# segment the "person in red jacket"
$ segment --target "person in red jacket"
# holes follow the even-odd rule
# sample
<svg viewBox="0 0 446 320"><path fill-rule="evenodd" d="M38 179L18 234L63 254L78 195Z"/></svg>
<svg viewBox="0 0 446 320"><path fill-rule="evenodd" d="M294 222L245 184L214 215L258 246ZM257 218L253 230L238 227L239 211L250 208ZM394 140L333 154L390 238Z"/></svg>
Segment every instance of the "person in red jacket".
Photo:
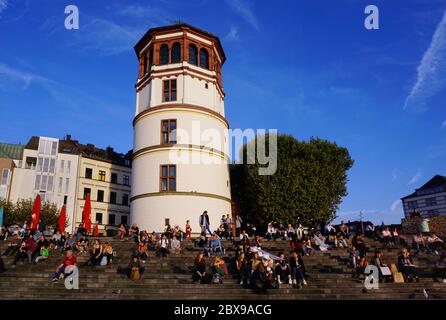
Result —
<svg viewBox="0 0 446 320"><path fill-rule="evenodd" d="M26 241L27 249L28 263L30 263L31 264L35 257L37 246L37 245L33 237L31 235Z"/></svg>
<svg viewBox="0 0 446 320"><path fill-rule="evenodd" d="M54 274L54 276L52 282L57 282L61 274L65 272L65 269L69 266L77 266L77 260L72 251L70 250L68 250L61 263L57 268Z"/></svg>

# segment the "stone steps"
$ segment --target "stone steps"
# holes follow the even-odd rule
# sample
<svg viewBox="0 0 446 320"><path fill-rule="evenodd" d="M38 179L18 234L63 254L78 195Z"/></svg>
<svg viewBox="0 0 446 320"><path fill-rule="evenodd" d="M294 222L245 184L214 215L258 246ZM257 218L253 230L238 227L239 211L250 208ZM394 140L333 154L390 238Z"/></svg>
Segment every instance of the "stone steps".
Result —
<svg viewBox="0 0 446 320"><path fill-rule="evenodd" d="M9 267L14 257L3 257L8 272L0 275L0 299L130 299L134 300L145 299L163 300L168 299L219 299L266 300L275 299L290 300L319 299L345 299L349 300L368 299L422 299L422 289L428 290L431 298L438 299L446 299L446 284L434 282L431 277L421 277L419 283L406 283L402 284L382 283L379 290L374 290L363 293L363 282L351 278L352 270L348 266L348 250L335 248L327 252L318 252L313 256L304 258L307 273L311 276L308 286L301 289L288 285L283 285L279 288L260 293L250 288L245 288L238 284L238 280L232 275L225 276L223 285L202 285L192 284L189 269L192 265L196 254L202 248L194 248L192 241L187 240L183 243L184 253L177 255L170 255L166 257L156 257L154 252L150 251L143 278L136 282L131 281L116 272L118 266L126 266L130 259L132 250L136 248L134 242L109 239L101 239L101 243L108 241L117 253L112 266L102 267L86 267L82 265L88 260L88 255L77 257L80 265L80 290L65 290L62 280L55 284L50 282L54 269L60 262L62 255L54 250L49 259L36 265L18 263L15 269ZM289 253L289 243L285 241L266 241L262 244L264 249L276 255L280 252ZM429 256L417 256L414 262L422 269L430 269L432 263L439 257ZM399 248L389 250L383 249L384 262L395 263ZM226 251L226 257L234 257L237 246L228 241L223 241ZM0 242L0 251L4 252L8 242ZM372 241L367 241L368 246L377 245L382 248L382 244ZM208 265L212 259L207 259Z"/></svg>

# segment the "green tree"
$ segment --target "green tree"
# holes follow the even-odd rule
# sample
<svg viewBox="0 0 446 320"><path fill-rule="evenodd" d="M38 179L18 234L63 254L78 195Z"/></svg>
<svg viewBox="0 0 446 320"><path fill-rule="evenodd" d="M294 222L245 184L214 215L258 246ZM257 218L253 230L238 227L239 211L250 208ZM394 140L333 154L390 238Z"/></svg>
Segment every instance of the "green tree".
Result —
<svg viewBox="0 0 446 320"><path fill-rule="evenodd" d="M31 214L33 203L33 199L21 199L15 203L9 202L3 199L0 199L0 207L4 207L4 224L6 225L15 224L13 223L21 224L26 221L30 222L31 218ZM42 204L40 221L44 223L47 227L48 226L56 227L58 215L56 204L46 202Z"/></svg>
<svg viewBox="0 0 446 320"><path fill-rule="evenodd" d="M232 190L234 199L241 199L239 205L242 213L247 213L251 220L261 226L272 220L278 220L284 223L300 223L313 226L333 220L343 197L347 195L347 173L354 163L349 154L348 150L331 142L317 138L311 138L308 142L296 140L292 135L278 135L277 140L277 171L272 175L258 175L259 163L236 165L231 168L231 180L234 184ZM245 160L247 157L247 146L245 143L241 153ZM266 136L266 147L270 136ZM257 138L249 143L257 142Z"/></svg>

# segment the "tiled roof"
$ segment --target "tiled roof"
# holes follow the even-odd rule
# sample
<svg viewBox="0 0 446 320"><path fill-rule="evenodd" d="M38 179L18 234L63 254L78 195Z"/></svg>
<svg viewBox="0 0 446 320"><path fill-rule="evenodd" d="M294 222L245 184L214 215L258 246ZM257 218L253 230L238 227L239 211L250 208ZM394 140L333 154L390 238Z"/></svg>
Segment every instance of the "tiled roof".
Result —
<svg viewBox="0 0 446 320"><path fill-rule="evenodd" d="M26 145L16 144L0 143L0 158L6 158L11 159L18 160L22 159L23 153L25 146Z"/></svg>

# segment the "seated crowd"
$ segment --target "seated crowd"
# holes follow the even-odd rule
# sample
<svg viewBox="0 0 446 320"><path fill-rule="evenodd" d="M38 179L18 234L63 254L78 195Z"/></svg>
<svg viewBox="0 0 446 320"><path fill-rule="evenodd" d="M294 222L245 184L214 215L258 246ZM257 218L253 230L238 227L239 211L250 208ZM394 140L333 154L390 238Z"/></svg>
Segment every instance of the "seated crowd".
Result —
<svg viewBox="0 0 446 320"><path fill-rule="evenodd" d="M186 221L184 230L180 227L167 225L162 233L150 232L141 229L134 223L130 228L121 223L114 238L118 240L135 242L129 263L124 267L118 267L118 271L133 280L139 280L144 272L144 266L151 256L150 251L160 258L183 253L184 249L183 242L190 239L195 247L199 249L193 262L192 279L194 283L222 283L225 278L231 275L237 275L240 285L262 289L275 288L285 284L301 288L307 285L309 277L305 270L304 258L313 255L318 251L328 251L337 248L348 250L350 267L354 278L366 277L365 270L369 264L379 267L379 281L390 282L395 281L395 273L400 273L404 282L419 281L420 272L408 247L409 240L401 236L397 229L383 225L376 227L370 223L361 229L350 230L349 224L342 223L336 227L330 223L320 228L307 228L299 224L294 225L273 221L268 223L263 234L251 223L242 224L238 222L233 224L232 219L229 215L223 215L216 230L211 232L209 226L203 227L199 236L193 240L190 220ZM96 238L89 238L85 230L80 225L73 234L57 231L50 233L46 228L32 231L26 223L8 228L0 228L0 240L9 240L9 244L1 256L13 256L12 269L21 261L30 264L36 264L48 259L50 255L64 255L54 274L53 281L57 282L60 276L66 272L66 268L78 265L76 256L89 255L83 267L112 266L116 253L110 243ZM419 233L412 237L412 248L417 256L424 252L440 257L432 269L434 278L446 283L446 259L444 241L434 233L428 234ZM276 256L263 249L263 238L266 242L281 240L289 242L289 254L281 253ZM223 239L231 240L236 249L235 256L227 256ZM395 247L399 248L399 254L392 257L392 261L387 261L383 250L390 250ZM380 242L382 246L374 248L366 246L369 242L366 238ZM5 271L4 261L0 258L0 273Z"/></svg>

